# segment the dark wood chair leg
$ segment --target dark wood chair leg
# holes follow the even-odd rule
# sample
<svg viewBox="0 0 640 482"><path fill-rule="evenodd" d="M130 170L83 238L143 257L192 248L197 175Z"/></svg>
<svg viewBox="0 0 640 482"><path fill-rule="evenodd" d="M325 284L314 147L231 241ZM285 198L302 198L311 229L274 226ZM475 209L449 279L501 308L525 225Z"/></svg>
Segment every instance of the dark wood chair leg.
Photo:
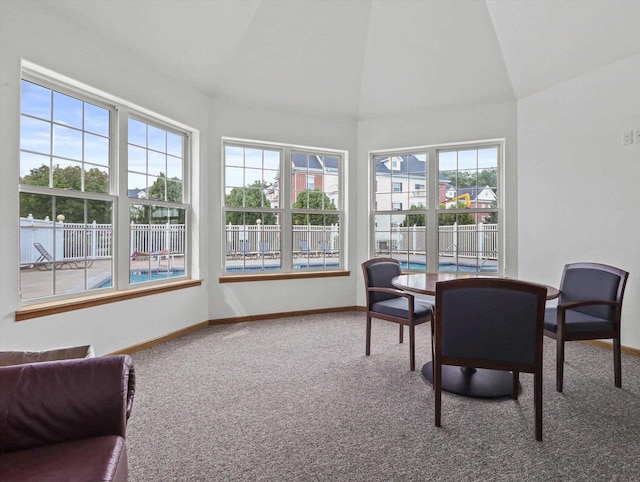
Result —
<svg viewBox="0 0 640 482"><path fill-rule="evenodd" d="M613 339L614 363L614 378L616 387L621 388L621 344L620 337L619 335Z"/></svg>
<svg viewBox="0 0 640 482"><path fill-rule="evenodd" d="M561 393L563 389L563 379L564 357L564 341L558 337L557 342L557 363L556 390Z"/></svg>
<svg viewBox="0 0 640 482"><path fill-rule="evenodd" d="M534 391L535 425L536 440L542 441L542 419L543 415L542 406L542 373L534 373Z"/></svg>
<svg viewBox="0 0 640 482"><path fill-rule="evenodd" d="M366 356L370 356L371 333L371 317L367 315L366 328Z"/></svg>
<svg viewBox="0 0 640 482"><path fill-rule="evenodd" d="M399 324L399 343L403 343L404 337L404 326L403 324Z"/></svg>
<svg viewBox="0 0 640 482"><path fill-rule="evenodd" d="M415 371L415 327L412 323L409 326L409 331L410 353L410 367L411 371Z"/></svg>
<svg viewBox="0 0 640 482"><path fill-rule="evenodd" d="M437 366L434 360L433 366L434 372L433 384L435 393L434 401L435 399L435 426L440 428L441 424L441 366Z"/></svg>
<svg viewBox="0 0 640 482"><path fill-rule="evenodd" d="M512 386L512 393L511 397L512 399L516 400L518 399L519 391L519 372L515 371L513 371Z"/></svg>

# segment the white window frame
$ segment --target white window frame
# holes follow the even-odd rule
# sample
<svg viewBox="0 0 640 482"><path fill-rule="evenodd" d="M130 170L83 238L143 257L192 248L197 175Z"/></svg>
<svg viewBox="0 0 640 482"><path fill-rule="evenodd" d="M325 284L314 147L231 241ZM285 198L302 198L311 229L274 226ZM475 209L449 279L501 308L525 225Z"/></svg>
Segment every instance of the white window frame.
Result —
<svg viewBox="0 0 640 482"><path fill-rule="evenodd" d="M468 142L463 142L374 151L369 152L370 177L368 186L376 186L376 189L369 189L370 234L369 241L369 257L389 255L389 252L381 252L376 242L376 214L390 214L395 215L424 214L426 218L426 264L428 272L434 271L434 266L439 266L438 239L438 214L443 213L438 208L439 203L438 194L439 173L437 160L439 151L446 151L498 147L498 187L497 206L493 210L498 214L498 228L497 275L505 275L506 232L504 211L505 187L505 138ZM401 211L379 211L376 198L377 190L377 182L375 164L375 158L382 156L388 156L393 159L405 155L417 154L415 153L427 153L426 179L427 201L424 210L409 210L409 205ZM471 214L488 212L486 207L475 209L448 209L447 213L453 214L462 212ZM413 271L408 266L405 271ZM391 193L396 193L392 186Z"/></svg>
<svg viewBox="0 0 640 482"><path fill-rule="evenodd" d="M82 199L107 201L112 203L112 227L111 286L103 288L91 288L74 292L21 300L21 305L26 306L45 302L78 298L99 293L143 288L147 286L153 288L182 279L189 279L191 275L191 256L192 234L189 229L192 208L190 200L191 184L191 146L196 130L127 101L23 60L21 79L28 81L54 91L74 97L107 109L111 112L110 118L109 193L96 193L19 184L17 189L21 193L43 194L54 197L71 197ZM147 200L128 197L128 158L127 149L129 117L133 117L184 136L183 147L183 196L182 203L175 203L153 200L148 203L168 207L179 205L185 209L185 218L186 230L184 244L184 276L171 277L140 283L130 283L129 221L129 212L130 204L145 204Z"/></svg>
<svg viewBox="0 0 640 482"><path fill-rule="evenodd" d="M329 271L346 271L346 258L344 249L346 232L344 228L346 224L346 212L344 207L346 202L345 177L347 158L347 152L341 150L229 137L222 137L221 147L222 193L221 203L222 209L221 222L222 226L221 233L221 280L231 280L238 275L250 274L254 276L268 278L275 274L292 275L304 275ZM291 157L292 153L303 153L332 156L340 159L338 175L339 205L336 211L328 211L331 215L337 214L340 220L338 227L338 253L330 261L329 266L319 266L302 269L295 268L294 255L296 249L293 245L293 224L292 219L294 214L318 214L318 210L307 210L293 208L292 193L294 188L291 184L292 176L292 164ZM281 152L280 165L281 174L279 186L280 194L279 206L274 208L226 207L226 156L225 151L227 146L273 150ZM280 268L272 271L262 270L241 270L230 272L226 270L227 263L226 214L230 212L252 212L265 210L276 213L281 221L280 257ZM308 181L305 177L305 187Z"/></svg>

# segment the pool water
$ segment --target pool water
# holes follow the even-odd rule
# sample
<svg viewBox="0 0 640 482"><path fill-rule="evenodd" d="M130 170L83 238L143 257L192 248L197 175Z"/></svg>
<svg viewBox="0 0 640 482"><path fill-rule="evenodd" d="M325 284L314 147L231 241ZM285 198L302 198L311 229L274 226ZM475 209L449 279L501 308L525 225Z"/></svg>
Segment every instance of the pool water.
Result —
<svg viewBox="0 0 640 482"><path fill-rule="evenodd" d="M450 264L439 264L439 271L479 272L497 273L496 266L489 266L477 268L474 266L469 266ZM226 266L226 272L264 271L281 270L281 265L248 265L244 266ZM295 264L293 270L315 268L339 268L339 263L313 264L310 265L304 264ZM426 266L422 263L413 263L400 262L402 269L426 271Z"/></svg>
<svg viewBox="0 0 640 482"><path fill-rule="evenodd" d="M470 266L450 264L441 264L437 267L439 271L448 271L471 272L491 272L496 273L498 269L494 266L489 266L477 268L474 266ZM401 268L406 269L426 271L426 267L425 264L419 263L411 263L401 262Z"/></svg>
<svg viewBox="0 0 640 482"><path fill-rule="evenodd" d="M184 270L173 270L169 272L163 271L152 270L150 275L148 271L134 271L130 273L130 279L129 281L131 284L149 281L165 279L175 277L184 276L185 272ZM112 286L112 282L111 278L108 278L94 288L107 288Z"/></svg>

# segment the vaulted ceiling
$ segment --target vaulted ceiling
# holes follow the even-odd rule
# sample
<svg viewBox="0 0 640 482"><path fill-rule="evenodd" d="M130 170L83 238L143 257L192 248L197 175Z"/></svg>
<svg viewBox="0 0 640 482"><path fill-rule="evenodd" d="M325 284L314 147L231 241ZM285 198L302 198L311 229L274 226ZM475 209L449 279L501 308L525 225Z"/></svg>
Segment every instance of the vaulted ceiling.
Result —
<svg viewBox="0 0 640 482"><path fill-rule="evenodd" d="M328 115L364 118L421 109L435 109L520 98L630 56L640 54L640 0L172 0L53 0L37 4L86 27L88 34L193 87L209 95L249 104Z"/></svg>

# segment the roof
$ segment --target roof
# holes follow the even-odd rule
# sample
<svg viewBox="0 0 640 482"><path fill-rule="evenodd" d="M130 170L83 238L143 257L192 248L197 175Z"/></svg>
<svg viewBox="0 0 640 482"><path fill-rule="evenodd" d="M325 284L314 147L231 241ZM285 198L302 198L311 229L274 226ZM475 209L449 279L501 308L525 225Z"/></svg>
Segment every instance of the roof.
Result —
<svg viewBox="0 0 640 482"><path fill-rule="evenodd" d="M413 155L405 155L401 156L392 156L392 158L396 158L401 160L399 169L390 170L388 166L389 162L389 157L384 157L376 158L376 163L375 168L377 174L389 174L409 176L409 175L420 176L424 176L426 171L426 162L419 159ZM439 172L439 181L442 182L448 183L449 179Z"/></svg>

